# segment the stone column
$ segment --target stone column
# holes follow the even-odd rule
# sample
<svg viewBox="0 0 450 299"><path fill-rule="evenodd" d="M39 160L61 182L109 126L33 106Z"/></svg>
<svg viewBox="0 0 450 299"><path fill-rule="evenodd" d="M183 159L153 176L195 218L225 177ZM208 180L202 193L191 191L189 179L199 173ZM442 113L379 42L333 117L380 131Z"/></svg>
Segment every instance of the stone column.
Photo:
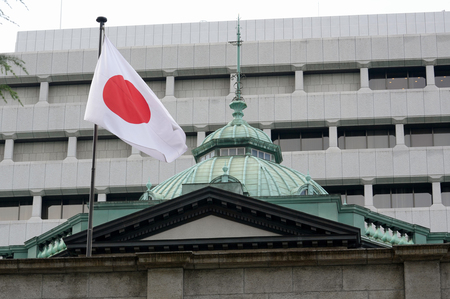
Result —
<svg viewBox="0 0 450 299"><path fill-rule="evenodd" d="M404 125L402 124L396 124L395 127L396 142L396 146L394 147L406 147L405 142Z"/></svg>
<svg viewBox="0 0 450 299"><path fill-rule="evenodd" d="M434 65L426 65L426 82L427 86L425 87L429 88L428 87L432 88L436 88L435 84L435 80Z"/></svg>
<svg viewBox="0 0 450 299"><path fill-rule="evenodd" d="M42 196L40 195L35 195L33 196L32 213L32 218L29 220L38 220L42 219Z"/></svg>
<svg viewBox="0 0 450 299"><path fill-rule="evenodd" d="M138 149L134 147L131 147L131 156L130 154L129 158L142 158L141 151Z"/></svg>
<svg viewBox="0 0 450 299"><path fill-rule="evenodd" d="M303 70L296 70L295 73L295 92L300 92L304 91L304 81Z"/></svg>
<svg viewBox="0 0 450 299"><path fill-rule="evenodd" d="M365 184L364 187L364 206L372 210L376 210L375 206L374 208L373 197L373 185L371 184Z"/></svg>
<svg viewBox="0 0 450 299"><path fill-rule="evenodd" d="M98 196L97 199L98 202L106 202L107 200L107 194L105 193L100 193L96 196Z"/></svg>
<svg viewBox="0 0 450 299"><path fill-rule="evenodd" d="M367 67L363 67L361 68L360 69L360 90L369 89L369 76L368 69Z"/></svg>
<svg viewBox="0 0 450 299"><path fill-rule="evenodd" d="M77 157L77 138L76 136L72 136L68 138L68 145L67 158L72 158L76 159Z"/></svg>
<svg viewBox="0 0 450 299"><path fill-rule="evenodd" d="M168 299L183 299L183 275L184 270L181 268L158 268L154 269L148 269L147 292L147 299L159 299L163 298Z"/></svg>
<svg viewBox="0 0 450 299"><path fill-rule="evenodd" d="M206 132L197 132L197 147L201 145L204 140L206 136Z"/></svg>
<svg viewBox="0 0 450 299"><path fill-rule="evenodd" d="M263 132L267 134L269 137L270 139L271 137L271 129L269 128L265 128L264 130L263 128Z"/></svg>
<svg viewBox="0 0 450 299"><path fill-rule="evenodd" d="M51 82L50 77L48 76L39 76L40 86L39 96L39 100L38 105L44 105L48 104L49 90L49 82Z"/></svg>
<svg viewBox="0 0 450 299"><path fill-rule="evenodd" d="M175 76L171 75L168 75L166 78L166 91L165 96L168 97L174 97L175 95Z"/></svg>
<svg viewBox="0 0 450 299"><path fill-rule="evenodd" d="M441 182L439 181L433 181L432 184L432 206L438 205L439 206L443 206L442 203L441 184Z"/></svg>
<svg viewBox="0 0 450 299"><path fill-rule="evenodd" d="M333 125L329 127L329 148L338 148L338 141L337 126L335 125Z"/></svg>
<svg viewBox="0 0 450 299"><path fill-rule="evenodd" d="M7 161L11 162L13 161L14 147L14 140L13 138L9 138L5 140L4 153L4 160L2 161Z"/></svg>

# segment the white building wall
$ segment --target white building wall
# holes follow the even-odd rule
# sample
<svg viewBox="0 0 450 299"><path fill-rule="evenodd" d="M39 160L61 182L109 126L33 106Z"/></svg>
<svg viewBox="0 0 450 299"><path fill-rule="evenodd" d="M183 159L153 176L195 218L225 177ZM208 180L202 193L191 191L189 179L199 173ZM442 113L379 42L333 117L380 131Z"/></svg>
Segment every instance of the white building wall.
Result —
<svg viewBox="0 0 450 299"><path fill-rule="evenodd" d="M253 125L262 129L328 127L336 139L336 127L346 126L395 125L400 133L404 124L421 123L450 123L450 88L437 88L429 75L434 65L447 65L450 59L450 12L428 13L243 21L242 72L248 75L243 82L245 99L248 106L244 118ZM10 100L5 104L0 101L0 139L8 140L8 146L0 142L0 199L19 196L33 196L38 189L41 195L88 194L90 180L90 158L92 125L83 119L91 79L97 60L98 28L92 29L71 29L19 33L15 54L26 62L29 76L17 69L18 77L0 75L0 83L10 84L18 92L24 106ZM236 72L236 48L227 42L235 39L235 21L224 22L118 27L107 27L108 36L159 97L170 113L188 134L189 148L194 147L207 133L225 125L232 117L228 105L232 97L232 74ZM345 150L334 147L322 151L283 152L284 165L307 173L322 185L353 185L365 182L382 183L427 183L450 180L450 146L408 148L398 142L396 148ZM99 141L96 186L103 193L143 192L147 181L157 184L195 163L189 152L171 164L162 163L138 152L115 138ZM427 66L427 88L421 89L372 91L368 87L368 69L375 67L404 66ZM384 209L378 211L397 218L430 227L432 231L450 231L449 208L438 204L428 208ZM72 143L58 141L57 154L51 157L37 156L41 142L55 139L70 139ZM3 221L0 225L0 237L12 228L16 223ZM11 149L14 159L4 159ZM100 130L100 135L109 135L107 131ZM337 145L337 140L330 140L330 144ZM405 139L397 135L397 141ZM25 145L21 140L31 141Z"/></svg>

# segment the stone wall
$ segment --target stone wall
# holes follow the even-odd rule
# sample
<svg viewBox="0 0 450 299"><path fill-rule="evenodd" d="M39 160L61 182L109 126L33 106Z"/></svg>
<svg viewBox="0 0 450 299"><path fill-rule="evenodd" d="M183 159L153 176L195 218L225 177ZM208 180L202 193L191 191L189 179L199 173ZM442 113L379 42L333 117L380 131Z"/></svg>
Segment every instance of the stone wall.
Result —
<svg viewBox="0 0 450 299"><path fill-rule="evenodd" d="M252 299L339 298L447 298L450 294L450 257L448 244L432 245L397 246L392 249L310 249L231 251L147 253L87 258L26 259L22 260L0 260L0 298L155 298Z"/></svg>

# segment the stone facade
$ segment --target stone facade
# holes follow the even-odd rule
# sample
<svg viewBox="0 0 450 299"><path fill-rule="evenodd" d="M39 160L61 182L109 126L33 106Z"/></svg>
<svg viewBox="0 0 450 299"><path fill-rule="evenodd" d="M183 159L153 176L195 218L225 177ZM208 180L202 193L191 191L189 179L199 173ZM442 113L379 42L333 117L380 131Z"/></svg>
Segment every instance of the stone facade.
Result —
<svg viewBox="0 0 450 299"><path fill-rule="evenodd" d="M251 250L224 252L217 251L205 252L186 252L148 253L87 258L73 258L6 260L0 261L0 278L1 298L141 298L170 299L192 298L212 299L276 299L313 298L447 298L450 294L450 256L448 252L449 245L434 245L397 246L392 249L325 249Z"/></svg>

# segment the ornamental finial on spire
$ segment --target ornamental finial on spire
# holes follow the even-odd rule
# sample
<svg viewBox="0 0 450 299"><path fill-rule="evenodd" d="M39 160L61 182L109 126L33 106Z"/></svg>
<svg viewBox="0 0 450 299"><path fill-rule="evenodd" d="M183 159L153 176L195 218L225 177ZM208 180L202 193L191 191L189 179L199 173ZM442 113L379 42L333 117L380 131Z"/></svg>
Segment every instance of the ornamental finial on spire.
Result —
<svg viewBox="0 0 450 299"><path fill-rule="evenodd" d="M234 110L233 116L235 120L242 120L243 115L243 111L247 106L241 94L242 90L241 80L240 59L240 48L242 44L241 36L240 31L240 18L238 15L237 34L237 40L229 43L237 46L237 66L236 81L235 85L236 87L235 96L230 104L230 108Z"/></svg>

